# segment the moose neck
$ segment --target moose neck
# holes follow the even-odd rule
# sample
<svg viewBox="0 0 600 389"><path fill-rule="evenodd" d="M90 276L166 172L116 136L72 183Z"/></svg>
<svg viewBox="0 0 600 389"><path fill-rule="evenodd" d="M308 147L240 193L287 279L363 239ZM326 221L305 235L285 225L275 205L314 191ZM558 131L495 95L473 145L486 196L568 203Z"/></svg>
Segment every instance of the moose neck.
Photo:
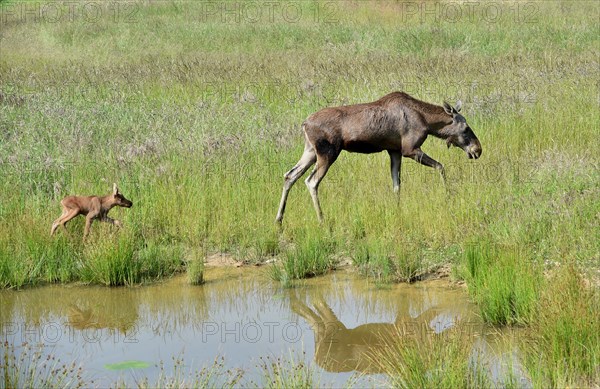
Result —
<svg viewBox="0 0 600 389"><path fill-rule="evenodd" d="M444 128L453 123L453 118L449 115L443 111L442 112L433 114L433 113L427 114L426 118L428 125L428 134L438 138L444 139L448 138L448 134L444 133Z"/></svg>
<svg viewBox="0 0 600 389"><path fill-rule="evenodd" d="M102 206L103 209L109 210L113 207L115 206L114 200L113 202L111 198L114 195L110 194L105 196L100 197L100 202Z"/></svg>

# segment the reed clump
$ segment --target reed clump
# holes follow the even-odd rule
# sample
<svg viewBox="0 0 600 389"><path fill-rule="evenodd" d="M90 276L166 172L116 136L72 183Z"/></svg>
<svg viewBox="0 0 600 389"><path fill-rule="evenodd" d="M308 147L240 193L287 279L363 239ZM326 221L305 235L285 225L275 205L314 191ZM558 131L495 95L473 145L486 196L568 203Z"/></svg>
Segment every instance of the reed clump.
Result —
<svg viewBox="0 0 600 389"><path fill-rule="evenodd" d="M535 316L540 290L543 284L543 278L539 267L522 256L522 252L517 248L511 247L493 246L486 243L472 244L466 249L465 258L467 272L466 276L469 292L476 302L485 321L495 325L516 324L528 324Z"/></svg>

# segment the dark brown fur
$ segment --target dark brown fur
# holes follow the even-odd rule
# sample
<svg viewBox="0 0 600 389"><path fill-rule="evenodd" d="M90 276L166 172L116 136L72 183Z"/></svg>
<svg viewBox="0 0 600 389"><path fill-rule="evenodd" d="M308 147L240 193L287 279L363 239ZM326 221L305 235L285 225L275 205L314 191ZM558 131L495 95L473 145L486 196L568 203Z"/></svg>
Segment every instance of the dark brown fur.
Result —
<svg viewBox="0 0 600 389"><path fill-rule="evenodd" d="M113 193L105 196L66 196L61 202L63 209L61 216L54 221L51 230L51 236L55 233L56 229L61 225L66 232L66 223L77 216L82 215L86 216L86 223L84 233L84 239L88 235L92 221L96 219L101 221L110 223L120 227L123 223L107 216L108 212L115 206L127 207L128 208L132 206L132 202L124 197L120 192L116 184L113 184Z"/></svg>
<svg viewBox="0 0 600 389"><path fill-rule="evenodd" d="M281 200L276 222L282 221L288 194L294 183L316 162L316 167L306 181L318 218L322 221L322 214L317 193L319 184L342 150L361 153L389 152L391 162L391 169L394 191L398 191L400 187L400 166L402 157L411 158L419 163L439 170L445 180L444 166L420 150L422 145L429 135L446 140L448 147L452 145L462 148L470 158L478 158L481 154L481 144L460 113L461 103L457 102L456 109L445 102L443 107L418 100L403 92L393 92L374 102L330 108L326 108L313 114L306 119L302 126L305 134L305 150L299 162L284 175L285 181Z"/></svg>

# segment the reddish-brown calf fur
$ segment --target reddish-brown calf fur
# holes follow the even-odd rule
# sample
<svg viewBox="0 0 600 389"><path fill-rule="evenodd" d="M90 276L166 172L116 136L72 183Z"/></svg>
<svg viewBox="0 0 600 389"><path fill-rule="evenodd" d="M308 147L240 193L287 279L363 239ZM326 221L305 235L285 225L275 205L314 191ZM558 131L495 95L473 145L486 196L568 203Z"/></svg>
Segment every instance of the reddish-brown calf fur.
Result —
<svg viewBox="0 0 600 389"><path fill-rule="evenodd" d="M66 196L61 202L63 209L61 216L54 221L50 232L52 236L60 225L66 232L66 223L77 216L82 215L86 216L86 223L84 233L84 240L89 233L92 221L96 219L113 224L119 227L123 224L120 221L110 218L106 214L115 206L119 206L129 208L132 206L132 202L124 197L120 192L116 184L113 184L113 192L105 196Z"/></svg>

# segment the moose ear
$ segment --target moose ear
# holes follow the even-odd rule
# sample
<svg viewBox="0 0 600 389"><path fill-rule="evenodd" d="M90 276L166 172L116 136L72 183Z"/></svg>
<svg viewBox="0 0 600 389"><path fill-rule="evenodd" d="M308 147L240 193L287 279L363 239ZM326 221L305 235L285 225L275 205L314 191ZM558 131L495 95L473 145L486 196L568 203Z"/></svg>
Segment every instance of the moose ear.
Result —
<svg viewBox="0 0 600 389"><path fill-rule="evenodd" d="M443 107L446 113L450 115L453 115L454 112L452 111L454 110L451 105L444 101L443 103Z"/></svg>
<svg viewBox="0 0 600 389"><path fill-rule="evenodd" d="M113 183L113 193L114 195L118 194L119 191L116 183Z"/></svg>
<svg viewBox="0 0 600 389"><path fill-rule="evenodd" d="M461 100L458 100L456 104L455 109L456 113L460 112L461 108L462 108L462 104Z"/></svg>

